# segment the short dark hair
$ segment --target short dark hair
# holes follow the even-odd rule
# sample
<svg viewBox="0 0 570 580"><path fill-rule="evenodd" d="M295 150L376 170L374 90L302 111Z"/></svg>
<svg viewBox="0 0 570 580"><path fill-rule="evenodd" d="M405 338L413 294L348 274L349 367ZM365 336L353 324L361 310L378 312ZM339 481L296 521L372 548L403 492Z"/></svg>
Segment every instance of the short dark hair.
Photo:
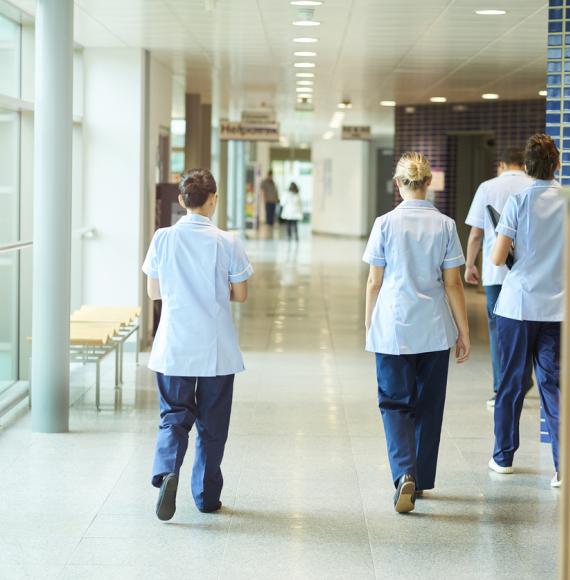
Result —
<svg viewBox="0 0 570 580"><path fill-rule="evenodd" d="M499 159L499 161L504 163L508 165L514 165L518 166L523 167L525 162L524 155L524 151L522 148L514 147L507 147L502 153Z"/></svg>
<svg viewBox="0 0 570 580"><path fill-rule="evenodd" d="M203 169L191 169L182 175L179 185L179 189L184 201L184 205L188 208L197 208L203 206L206 202L210 195L217 192L217 185L215 180L210 171Z"/></svg>
<svg viewBox="0 0 570 580"><path fill-rule="evenodd" d="M548 180L553 179L559 163L559 152L552 138L545 134L537 133L528 139L524 153L524 157L527 173L536 179Z"/></svg>
<svg viewBox="0 0 570 580"><path fill-rule="evenodd" d="M289 187L289 191L290 191L294 193L299 193L299 189L296 183L292 181Z"/></svg>

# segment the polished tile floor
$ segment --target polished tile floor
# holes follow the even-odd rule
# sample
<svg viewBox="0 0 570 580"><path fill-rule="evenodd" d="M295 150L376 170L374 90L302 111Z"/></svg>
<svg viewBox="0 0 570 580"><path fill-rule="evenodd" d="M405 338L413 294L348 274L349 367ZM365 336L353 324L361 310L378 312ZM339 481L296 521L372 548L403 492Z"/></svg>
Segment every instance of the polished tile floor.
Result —
<svg viewBox="0 0 570 580"><path fill-rule="evenodd" d="M497 476L486 468L492 444L492 415L484 406L491 387L482 295L468 293L475 347L472 360L461 368L452 364L436 490L420 501L414 514L403 516L395 514L383 433L376 402L373 357L363 351L363 292L366 270L360 261L363 242L315 237L303 230L301 244L290 244L285 240L249 240L248 251L256 269L248 303L235 311L248 371L237 377L231 432L224 465L223 512L204 516L194 509L188 486L192 453L183 469L177 512L171 523L159 523L154 514L156 491L148 484L157 418L157 400L150 371L127 364L126 383L120 397L111 389L103 390L104 411L94 412L92 388L76 401L71 412L71 434L59 435L31 434L26 410L6 420L0 433L0 578L49 580L208 579L413 579L554 578L556 569L558 492L548 487L552 471L549 447L538 442L538 398L534 391L526 402L522 420L522 441L514 476ZM74 372L74 394L92 382L91 370ZM112 362L104 375L112 378Z"/></svg>

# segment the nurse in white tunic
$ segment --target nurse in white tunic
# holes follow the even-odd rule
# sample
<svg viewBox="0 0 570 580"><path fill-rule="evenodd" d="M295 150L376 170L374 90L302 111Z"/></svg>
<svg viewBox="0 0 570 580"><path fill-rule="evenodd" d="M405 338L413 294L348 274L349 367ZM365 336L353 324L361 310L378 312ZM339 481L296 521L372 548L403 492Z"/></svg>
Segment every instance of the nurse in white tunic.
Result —
<svg viewBox="0 0 570 580"><path fill-rule="evenodd" d="M396 209L378 218L375 223L363 258L370 266L366 297L366 349L376 355L378 398L386 436L390 466L396 490L393 503L397 512L408 512L414 509L417 492L434 488L438 452L445 399L450 348L454 347L457 363L467 360L470 350L469 334L460 266L465 263L454 220L440 213L425 197L431 180L431 169L425 157L418 153L407 153L398 162L395 177L403 201Z"/></svg>
<svg viewBox="0 0 570 580"><path fill-rule="evenodd" d="M560 351L561 324L564 316L563 304L564 300L564 251L565 203L560 194L560 185L553 177L559 165L559 152L551 137L544 134L537 134L530 138L525 149L525 163L527 172L534 180L528 188L507 200L497 228L497 237L492 254L494 264L502 267L514 243L514 265L506 276L495 309L501 365L501 375L494 412L495 428L495 445L489 468L499 473L508 474L513 473L513 458L519 446L519 423L524 400L524 386L528 381L531 370L526 363L529 358L533 360L538 387L551 441L555 474L551 482L553 487L560 487L559 466Z"/></svg>
<svg viewBox="0 0 570 580"><path fill-rule="evenodd" d="M196 424L196 449L191 486L197 508L204 513L216 511L221 508L220 496L223 484L221 464L228 433L235 373L243 371L244 365L232 319L230 301L243 302L247 299L247 281L253 272L241 242L233 236L217 228L211 220L216 208L218 196L215 180L208 170L190 170L181 180L179 202L188 212L174 226L157 230L152 240L142 269L148 277L147 289L152 300L162 299L161 317L148 365L156 374L160 398L161 419L157 439L152 479L152 484L160 489L156 511L160 520L168 520L174 516L179 473L187 449L189 430Z"/></svg>

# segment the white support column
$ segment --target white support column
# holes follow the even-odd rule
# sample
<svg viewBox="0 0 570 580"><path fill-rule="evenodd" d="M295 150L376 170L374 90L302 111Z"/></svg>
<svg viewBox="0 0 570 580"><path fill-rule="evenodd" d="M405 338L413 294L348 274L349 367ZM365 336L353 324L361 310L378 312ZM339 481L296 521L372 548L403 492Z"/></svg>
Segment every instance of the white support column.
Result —
<svg viewBox="0 0 570 580"><path fill-rule="evenodd" d="M36 22L35 145L34 240L32 350L32 429L37 432L68 432L69 414L69 320L71 241L71 192L73 100L73 0L37 0Z"/></svg>

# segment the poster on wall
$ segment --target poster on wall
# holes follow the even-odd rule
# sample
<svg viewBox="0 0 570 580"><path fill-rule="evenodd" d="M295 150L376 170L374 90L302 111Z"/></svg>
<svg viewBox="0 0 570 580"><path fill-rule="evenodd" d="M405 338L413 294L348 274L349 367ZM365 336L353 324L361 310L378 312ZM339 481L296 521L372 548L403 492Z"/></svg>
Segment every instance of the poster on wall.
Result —
<svg viewBox="0 0 570 580"><path fill-rule="evenodd" d="M342 125L342 140L372 140L371 126L350 126Z"/></svg>

